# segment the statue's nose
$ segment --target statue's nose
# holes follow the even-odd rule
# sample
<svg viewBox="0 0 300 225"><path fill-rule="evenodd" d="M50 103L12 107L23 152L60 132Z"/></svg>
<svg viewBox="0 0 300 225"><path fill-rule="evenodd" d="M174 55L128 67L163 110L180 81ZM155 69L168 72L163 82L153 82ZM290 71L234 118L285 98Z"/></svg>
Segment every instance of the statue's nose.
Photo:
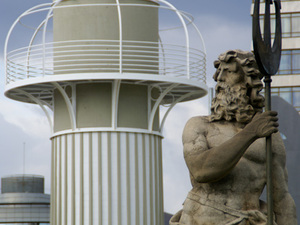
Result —
<svg viewBox="0 0 300 225"><path fill-rule="evenodd" d="M225 77L224 69L221 69L218 75L217 80L218 81L224 81Z"/></svg>

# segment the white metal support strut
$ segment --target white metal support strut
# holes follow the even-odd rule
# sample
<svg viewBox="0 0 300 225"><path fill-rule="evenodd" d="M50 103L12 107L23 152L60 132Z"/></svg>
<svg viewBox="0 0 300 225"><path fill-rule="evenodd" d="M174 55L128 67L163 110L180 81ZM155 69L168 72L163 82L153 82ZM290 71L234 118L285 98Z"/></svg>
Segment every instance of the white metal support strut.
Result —
<svg viewBox="0 0 300 225"><path fill-rule="evenodd" d="M37 98L27 92L24 91L20 89L18 90L16 90L20 93L26 96L36 103L37 104L39 105L44 112L46 116L49 123L51 134L52 136L53 132L53 122L49 113L46 109L43 103Z"/></svg>
<svg viewBox="0 0 300 225"><path fill-rule="evenodd" d="M70 119L72 130L75 130L77 128L76 123L76 118L75 113L73 109L73 106L67 94L63 88L56 82L51 83L54 85L61 94L64 99L65 102L67 107Z"/></svg>
<svg viewBox="0 0 300 225"><path fill-rule="evenodd" d="M118 120L117 121L118 116L118 112L119 98L119 94L120 90L121 80L115 80L113 83L113 89L112 106L112 129L115 130L117 128Z"/></svg>
<svg viewBox="0 0 300 225"><path fill-rule="evenodd" d="M169 113L177 103L195 94L199 93L199 91L194 91L196 92L191 92L184 95L179 98L170 105L168 109L164 115L164 116L161 123L159 131L161 132L159 133L162 133L165 121Z"/></svg>
<svg viewBox="0 0 300 225"><path fill-rule="evenodd" d="M167 89L163 91L153 107L150 115L148 127L149 131L153 131L153 123L156 112L164 97L174 88L180 84L174 84L170 85Z"/></svg>

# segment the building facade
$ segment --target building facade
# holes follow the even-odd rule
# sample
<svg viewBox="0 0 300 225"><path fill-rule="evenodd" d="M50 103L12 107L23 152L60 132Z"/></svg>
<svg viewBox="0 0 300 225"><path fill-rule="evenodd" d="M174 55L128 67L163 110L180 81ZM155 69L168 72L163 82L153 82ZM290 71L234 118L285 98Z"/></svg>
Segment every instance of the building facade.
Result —
<svg viewBox="0 0 300 225"><path fill-rule="evenodd" d="M279 70L277 75L272 77L272 96L278 96L282 98L289 103L300 113L300 0L281 0L282 34L282 51L281 62ZM271 32L274 37L275 25L275 21L274 8L271 12L271 28L272 26ZM262 1L260 6L261 18L261 27L263 27L263 23L264 7L265 1Z"/></svg>

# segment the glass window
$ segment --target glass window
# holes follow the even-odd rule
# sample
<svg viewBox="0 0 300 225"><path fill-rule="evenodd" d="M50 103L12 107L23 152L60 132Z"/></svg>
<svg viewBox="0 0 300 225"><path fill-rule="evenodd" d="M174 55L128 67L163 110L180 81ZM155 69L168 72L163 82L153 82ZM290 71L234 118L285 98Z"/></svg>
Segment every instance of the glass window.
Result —
<svg viewBox="0 0 300 225"><path fill-rule="evenodd" d="M286 14L282 14L281 16L282 30L282 37L299 37L300 35L300 13L290 13ZM274 39L275 27L275 15L271 15L271 28L272 36ZM262 15L261 14L260 19L261 30L263 34L263 31L264 15Z"/></svg>
<svg viewBox="0 0 300 225"><path fill-rule="evenodd" d="M273 14L271 17L271 33L274 34L275 34L276 26L275 20L275 16ZM274 36L273 34L272 37Z"/></svg>
<svg viewBox="0 0 300 225"><path fill-rule="evenodd" d="M299 37L300 35L300 13L289 13L287 14L281 14L282 34L283 37ZM275 15L271 15L271 30L272 36L274 39L275 27ZM261 15L260 17L260 21L261 31L263 34L264 20L264 15Z"/></svg>
<svg viewBox="0 0 300 225"><path fill-rule="evenodd" d="M298 92L300 92L300 87L293 87L293 91Z"/></svg>
<svg viewBox="0 0 300 225"><path fill-rule="evenodd" d="M293 68L292 72L293 74L297 74L300 73L300 53L298 49L297 51L293 51L292 56L292 70Z"/></svg>
<svg viewBox="0 0 300 225"><path fill-rule="evenodd" d="M300 91L298 92L293 92L293 105L297 107L300 107Z"/></svg>
<svg viewBox="0 0 300 225"><path fill-rule="evenodd" d="M260 16L260 21L259 19L260 24L261 32L263 35L264 27L264 16Z"/></svg>
<svg viewBox="0 0 300 225"><path fill-rule="evenodd" d="M295 14L293 15L292 16L292 32L293 32L292 36L299 36L300 32L300 16L299 14Z"/></svg>
<svg viewBox="0 0 300 225"><path fill-rule="evenodd" d="M282 23L282 36L285 37L289 37L291 32L291 23L290 16L287 14L284 15L283 14L281 19Z"/></svg>
<svg viewBox="0 0 300 225"><path fill-rule="evenodd" d="M290 92L280 92L280 97L282 98L289 103L292 104L292 93Z"/></svg>
<svg viewBox="0 0 300 225"><path fill-rule="evenodd" d="M292 90L292 89L288 87L286 88L281 88L279 89L281 93L282 92L291 92Z"/></svg>
<svg viewBox="0 0 300 225"><path fill-rule="evenodd" d="M272 87L272 93L271 91L272 96L279 96L287 102L293 105L294 108L299 112L300 112L300 87L290 87L276 88Z"/></svg>
<svg viewBox="0 0 300 225"><path fill-rule="evenodd" d="M280 65L279 72L279 74L283 74L288 73L291 69L291 57L288 53L288 55L284 53L287 53L283 51L282 53Z"/></svg>
<svg viewBox="0 0 300 225"><path fill-rule="evenodd" d="M281 63L279 69L278 74L300 74L300 50L284 50L283 52L282 50Z"/></svg>
<svg viewBox="0 0 300 225"><path fill-rule="evenodd" d="M279 96L279 93L278 88L271 88L271 96ZM265 94L264 92L263 94Z"/></svg>

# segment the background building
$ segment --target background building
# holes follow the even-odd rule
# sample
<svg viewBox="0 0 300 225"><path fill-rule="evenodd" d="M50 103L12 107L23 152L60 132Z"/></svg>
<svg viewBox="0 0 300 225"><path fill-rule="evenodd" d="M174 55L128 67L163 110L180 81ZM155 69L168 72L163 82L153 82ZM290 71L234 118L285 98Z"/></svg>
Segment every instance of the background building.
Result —
<svg viewBox="0 0 300 225"><path fill-rule="evenodd" d="M279 96L289 103L300 113L300 1L296 0L283 0L282 3L282 55L280 67L277 75L273 77L272 87L272 95L277 95ZM272 23L274 28L274 14L273 16Z"/></svg>
<svg viewBox="0 0 300 225"><path fill-rule="evenodd" d="M19 175L9 176L1 178L0 210L0 224L15 224L32 225L49 224L50 220L50 195L44 193L44 177L36 175L24 175Z"/></svg>
<svg viewBox="0 0 300 225"><path fill-rule="evenodd" d="M277 75L272 77L272 95L279 96L289 103L300 113L300 0L281 0L282 26L282 51L281 62L279 70ZM275 25L275 21L274 8L271 7L272 11L271 23L272 29L272 34L274 37ZM263 24L264 6L265 2L263 0L260 6L261 18L261 26L263 29Z"/></svg>

